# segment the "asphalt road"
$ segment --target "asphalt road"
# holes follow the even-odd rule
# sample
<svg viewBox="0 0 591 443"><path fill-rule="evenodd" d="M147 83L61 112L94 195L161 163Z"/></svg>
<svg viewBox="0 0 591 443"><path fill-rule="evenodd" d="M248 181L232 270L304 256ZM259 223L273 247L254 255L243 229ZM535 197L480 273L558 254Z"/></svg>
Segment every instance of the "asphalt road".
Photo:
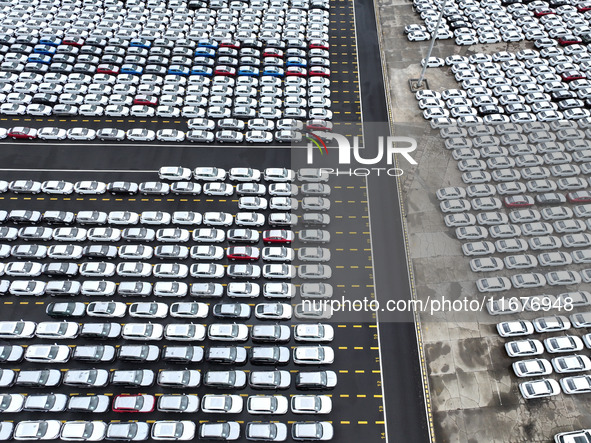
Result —
<svg viewBox="0 0 591 443"><path fill-rule="evenodd" d="M405 441L414 442L430 442L425 406L414 319L411 313L395 313L382 311L378 313L382 362L387 425L389 441L397 442L403 434ZM412 296L410 285L401 210L397 182L394 178L383 175L368 175L367 182L374 261L374 276L377 298L382 304L391 299L411 300ZM355 0L355 6L358 46L364 50L359 51L360 84L364 129L364 147L374 153L377 146L377 136L390 133L383 123L389 121L377 34L374 6L372 0ZM367 126L376 122L378 126Z"/></svg>

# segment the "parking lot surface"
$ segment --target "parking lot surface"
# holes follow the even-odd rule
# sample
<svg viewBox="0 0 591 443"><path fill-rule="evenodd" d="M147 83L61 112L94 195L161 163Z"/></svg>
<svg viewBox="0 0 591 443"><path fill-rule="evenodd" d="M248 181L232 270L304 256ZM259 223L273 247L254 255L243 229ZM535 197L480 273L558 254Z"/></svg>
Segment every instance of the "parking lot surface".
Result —
<svg viewBox="0 0 591 443"><path fill-rule="evenodd" d="M375 432L376 441L382 435L384 423L381 404L382 400L378 352L375 336L375 324L365 323L336 322L328 320L335 329L336 340L329 345L335 350L334 368L339 380L336 389L326 393L333 399L333 411L329 418L335 428L335 437L347 441ZM367 242L367 235L355 230L363 220L357 213L363 213L365 191L361 182L331 181L332 194L330 198L334 208L330 229L335 237L332 264L333 275L330 281L337 291L354 291L371 285L369 265L351 269L350 263L369 262L371 252ZM89 209L109 212L123 209L140 213L152 208L159 211L172 212L185 209L199 212L207 210L237 212L237 195L227 198L206 198L202 195L189 198L167 196L163 197L129 196L53 196L39 195L31 196L4 194L4 203L8 209L26 206L33 210L44 210L48 205L55 206L57 200L64 211ZM156 169L150 169L150 161L144 157L135 164L129 160L120 162L122 168L143 168L138 170L127 169L85 172L76 172L59 170L29 171L3 171L3 176L10 179L27 175L29 179L44 180L51 178L73 181L93 178L110 181L112 176L125 176L126 180L139 182L157 178ZM27 318L37 322L50 319L44 313L48 303L57 298L45 296L27 301L6 295L3 301L3 319L14 318L27 309ZM109 386L94 394L144 393L153 395L167 393L167 389L157 386L137 389L121 388ZM156 363L145 363L144 368L153 370L179 368L179 365L160 361ZM145 420L174 419L168 414L155 412L148 417L144 415L129 419ZM277 154L271 152L258 160L261 167L278 161ZM133 365L117 362L109 364L93 364L95 368L118 369ZM253 418L245 413L231 417L237 422L260 421L260 415ZM211 392L206 388L200 387L182 392L201 396ZM62 387L51 392L84 394L80 390ZM116 296L107 299L129 303L141 300ZM54 165L67 164L66 155L54 158ZM201 371L229 367L200 364ZM295 416L273 417L288 423L299 419ZM228 417L206 415L198 420L220 420ZM120 420L120 414L109 413L103 420ZM67 344L86 344L94 342L79 338ZM179 321L167 318L151 321L165 324ZM185 164L194 155L186 152L180 156ZM298 369L291 363L278 368L293 371ZM229 392L245 395L260 392L248 390ZM253 370L259 367L247 365L236 368L240 370ZM23 369L40 365L32 363L24 363L19 366ZM76 414L68 413L67 420L82 419ZM90 301L87 297L77 296L67 301L83 298L84 303ZM256 324L261 322L253 317L246 324ZM28 420L39 416L33 413L26 413ZM121 323L141 320L126 317ZM335 247L342 242L348 245L348 249ZM9 392L21 392L23 388L10 388ZM202 343L195 343L208 348L207 339ZM206 324L212 320L211 315L203 320ZM117 345L125 343L117 340L109 344ZM225 285L229 280L224 278L218 281ZM212 305L220 300L204 301ZM80 160L80 167L84 167L85 160ZM112 158L103 161L111 165ZM207 162L208 153L201 160ZM165 304L171 301L162 297ZM186 301L186 297L174 301ZM26 160L20 165L28 166ZM285 324L295 323L295 319ZM170 392L181 393L176 389ZM155 282L151 276L148 281ZM352 353L356 358L349 358Z"/></svg>
<svg viewBox="0 0 591 443"><path fill-rule="evenodd" d="M584 405L586 394L573 395L563 392L547 399L525 400L519 386L530 380L546 378L558 381L568 375L581 375L586 373L565 374L552 367L551 375L518 379L511 365L520 359L508 357L504 344L517 338L501 338L496 327L498 322L520 319L527 320L589 311L584 303L569 312L553 309L535 312L525 311L509 315L492 316L484 305L481 312L420 313L421 331L429 377L429 401L432 406L435 438L445 441L531 441L550 442L557 433L587 428L590 420ZM492 274L509 278L512 288L505 292L480 293L476 284L478 278L490 276L491 272L475 273L470 268L470 257L465 257L461 249L466 240L457 241L455 229L445 225L436 193L438 189L458 185L468 190L469 185L462 180L459 154L427 125L413 93L409 90L408 81L419 76L421 56L425 56L428 45L412 43L395 46L391 42L400 40L405 25L421 22L411 5L401 2L392 8L383 4L379 6L392 101L396 103L393 118L402 124L416 123L420 149L416 154L420 165L403 177L404 203L417 296L420 300L437 299L482 301L489 297L500 299L504 295L526 297L544 294L556 295L588 290L588 284L575 278L570 286L543 285L534 289L520 288L521 282L515 275L527 272L539 273L553 284L557 281L548 272L570 270L576 274L586 266L569 261L572 256L569 240L557 249L566 257L564 262L548 271L546 256L539 257L544 251L529 250L524 252L542 260L529 271L504 269ZM546 55L545 49L527 41L484 44L478 42L468 47L458 47L453 39L438 41L432 54L443 59L454 54L468 57L477 54L493 54L505 51L516 56L526 49L535 49ZM440 92L453 89L463 89L462 80L458 81L450 66L427 69L428 89ZM564 202L544 205L528 187L521 193L534 199L534 210L550 213L552 208L563 205L574 211L578 203L567 199L567 189L559 189L557 184L556 193L564 193ZM571 328L533 334L530 338L543 342L547 338L566 335L585 336L586 329ZM505 195L499 193L494 196L502 201L500 211L509 217L514 208L506 207ZM481 154L487 153L473 134L466 137L475 144L471 148ZM545 348L539 358L557 362L556 357L570 354L552 354ZM559 128L549 126L549 130L559 143ZM553 41L556 49L570 52L569 45L562 46ZM525 187L529 178L525 176L514 180ZM503 260L507 253L496 251L492 257ZM467 212L477 217L480 211L471 205ZM496 181L494 176L490 183L497 190L503 190ZM495 145L509 149L505 139ZM487 228L489 241L498 241ZM567 79L560 79L568 90L571 86ZM542 165L549 168L549 180L553 179L551 165ZM551 235L561 235L561 225ZM552 98L552 109L558 102L558 98ZM497 136L498 125L490 125ZM581 134L577 139L584 143L585 137ZM485 118L479 111L474 118ZM578 353L586 355L588 351L584 348ZM550 64L551 59L539 56ZM511 111L504 114L511 119ZM508 224L516 221L508 217ZM586 173L579 176L586 180ZM527 235L519 238L529 240Z"/></svg>

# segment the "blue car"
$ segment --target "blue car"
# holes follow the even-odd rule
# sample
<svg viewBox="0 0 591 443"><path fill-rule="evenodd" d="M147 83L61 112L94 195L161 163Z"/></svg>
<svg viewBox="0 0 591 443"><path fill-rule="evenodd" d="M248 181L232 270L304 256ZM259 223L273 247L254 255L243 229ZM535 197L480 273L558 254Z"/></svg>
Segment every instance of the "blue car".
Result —
<svg viewBox="0 0 591 443"><path fill-rule="evenodd" d="M39 44L52 46L56 46L60 45L62 41L63 40L56 36L44 36L39 39Z"/></svg>
<svg viewBox="0 0 591 443"><path fill-rule="evenodd" d="M284 69L280 67L274 66L269 66L265 67L263 72L262 74L263 76L284 77L285 73Z"/></svg>
<svg viewBox="0 0 591 443"><path fill-rule="evenodd" d="M194 54L195 57L207 57L211 58L215 57L216 53L217 52L213 49L209 47L197 47Z"/></svg>
<svg viewBox="0 0 591 443"><path fill-rule="evenodd" d="M304 59L300 57L288 57L286 61L286 66L292 66L307 67L307 61Z"/></svg>
<svg viewBox="0 0 591 443"><path fill-rule="evenodd" d="M240 66L238 69L237 75L240 76L248 76L255 77L260 75L260 71L259 68L252 66L247 65L245 66Z"/></svg>
<svg viewBox="0 0 591 443"><path fill-rule="evenodd" d="M148 40L139 38L135 38L130 40L129 45L131 47L139 47L149 49L151 46L151 42Z"/></svg>
<svg viewBox="0 0 591 443"><path fill-rule="evenodd" d="M190 72L191 72L189 68L185 66L179 65L171 65L168 69L167 74L178 75L185 76L189 76Z"/></svg>
<svg viewBox="0 0 591 443"><path fill-rule="evenodd" d="M27 62L29 62L45 64L49 65L52 61L52 57L48 55L44 54L36 53L34 53L28 56Z"/></svg>
<svg viewBox="0 0 591 443"><path fill-rule="evenodd" d="M217 49L219 45L217 41L210 39L202 39L198 40L197 45L199 47L203 47L208 48Z"/></svg>
<svg viewBox="0 0 591 443"><path fill-rule="evenodd" d="M120 74L124 74L141 75L143 72L143 67L139 65L135 64L125 64L121 66L120 70Z"/></svg>
<svg viewBox="0 0 591 443"><path fill-rule="evenodd" d="M40 54L53 55L55 54L57 50L54 46L38 44L39 45L35 45L33 49L33 53Z"/></svg>
<svg viewBox="0 0 591 443"><path fill-rule="evenodd" d="M196 65L191 68L190 74L193 75L198 75L207 76L211 77L213 75L213 71L212 68L205 66L200 65Z"/></svg>

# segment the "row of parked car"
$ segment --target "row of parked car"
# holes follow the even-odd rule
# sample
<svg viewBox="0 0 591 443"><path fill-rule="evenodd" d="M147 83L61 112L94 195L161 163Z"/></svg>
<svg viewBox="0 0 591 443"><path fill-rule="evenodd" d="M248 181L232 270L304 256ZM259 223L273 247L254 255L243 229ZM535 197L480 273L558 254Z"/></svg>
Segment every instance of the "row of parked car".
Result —
<svg viewBox="0 0 591 443"><path fill-rule="evenodd" d="M588 2L584 1L567 2L562 0L532 1L505 0L490 2L484 8L476 1L459 0L446 7L443 12L445 19L437 36L438 39L454 38L457 45L465 45L521 41L525 39L533 41L537 47L542 48L560 44L589 43L591 31L588 22L590 8ZM424 22L424 26L417 24L407 25L405 29L410 41L420 41L429 39L435 30L438 16L437 7L431 0L416 0L412 3Z"/></svg>
<svg viewBox="0 0 591 443"><path fill-rule="evenodd" d="M281 246L268 246L261 249L254 246L230 246L225 250L220 246L196 246L189 248L185 246L172 247L164 245L154 247L141 245L124 245L117 248L116 257L129 260L147 260L153 257L164 259L175 259L185 260L190 257L194 260L221 260L225 258L232 260L244 260L255 261L260 260L274 262L292 262L296 257L296 253L292 248ZM83 257L95 257L94 252L103 252L103 249L88 247L75 246L71 248L55 245L48 247L44 245L28 244L11 246L4 244L0 246L0 258L6 258L10 257L27 260L40 260L46 257L61 260L77 260ZM297 250L297 260L304 262L326 262L330 260L331 254L329 249L320 247L304 247ZM35 276L43 274L52 274L46 267L39 272L33 271L30 276ZM18 275L18 271L2 269L8 275ZM67 251L72 253L67 255L59 253ZM75 275L78 271L74 270L71 275ZM34 264L30 269L37 268Z"/></svg>
<svg viewBox="0 0 591 443"><path fill-rule="evenodd" d="M186 441L196 439L235 441L241 437L241 424L234 421L215 422L198 424L188 420L173 421L169 420L160 420L152 423L144 422L127 422L79 421L37 420L39 421L0 422L0 437L3 441L14 440L43 440L84 441L117 440L121 441L164 440ZM248 422L244 427L245 439L252 441L285 441L288 435L287 424L280 422ZM329 422L294 422L291 426L291 439L298 441L312 441L331 440L334 434L333 425ZM220 403L234 401L233 397L237 397L242 401L239 396L229 396L225 398L212 398L207 401L220 410Z"/></svg>
<svg viewBox="0 0 591 443"><path fill-rule="evenodd" d="M28 280L11 281L3 279L0 282L0 294L5 295L9 294L19 296L74 296L81 295L90 296L109 297L116 294L125 297L179 297L220 298L225 295L231 298L258 298L261 294L264 298L273 299L290 299L299 294L303 298L330 298L333 294L333 288L331 284L323 282L305 282L296 287L295 284L284 282L272 282L261 284L254 282L229 282L225 287L220 283L207 282L201 283L196 282L189 284L179 281L153 283L146 281L127 281L117 282L109 280L87 280L83 282L72 280L54 280L50 281ZM179 316L193 317L199 313L199 307L189 303L178 307ZM294 313L296 317L305 318L317 318L319 314L315 314L296 307Z"/></svg>
<svg viewBox="0 0 591 443"><path fill-rule="evenodd" d="M116 369L111 372L105 369L68 369L64 372L57 369L23 370L17 372L11 369L0 369L0 387L6 388L11 386L24 387L55 387L61 384L78 388L93 388L109 386L120 386L128 388L144 388L156 384L161 387L186 389L199 387L203 383L205 387L224 389L244 389L247 385L254 389L268 390L289 389L292 383L292 374L285 370L251 371L247 374L244 370L206 371L203 376L199 370L191 369L176 370L172 369L164 369L157 371L146 369L127 370L123 369ZM316 372L299 372L294 375L296 390L324 390L334 388L337 378L334 371L318 371ZM332 363L327 360L322 347L317 347L306 353L302 353L305 363L315 365ZM309 380L310 376L316 379Z"/></svg>
<svg viewBox="0 0 591 443"><path fill-rule="evenodd" d="M147 413L155 411L167 413L194 413L198 411L201 404L201 411L207 413L218 413L216 406L221 400L226 402L228 398L232 403L231 413L240 413L244 408L244 402L241 396L233 395L222 395L206 394L200 398L195 394L163 394L157 397L149 394L124 394L113 397L113 402L107 395L98 395L96 409L86 412L103 413L108 411L119 412ZM284 395L249 395L246 400L246 409L250 414L281 415L287 413L290 409L293 414L329 414L332 409L332 402L331 397L324 395L294 395L288 400ZM2 407L1 414L17 413L22 411L29 412L60 412L76 410L81 402L89 402L86 397L71 396L59 394L0 394Z"/></svg>
<svg viewBox="0 0 591 443"><path fill-rule="evenodd" d="M107 183L91 180L72 183L64 180L51 180L43 182L32 180L16 180L9 182L0 180L0 193L10 192L25 194L37 194L41 193L66 195L74 193L81 194L102 194L106 193L135 195L139 193L146 194L154 193L159 194L198 194L202 192L208 195L215 195L220 192L232 195L236 192L240 196L264 197L267 193L273 197L291 197L299 194L298 187L287 183L294 180L295 174L289 179L275 179L271 176L265 174L265 180L273 183L267 187L263 184L255 183L261 180L262 175L257 171L250 168L236 168L228 178L232 181L237 182L236 186L222 182L226 179L226 172L215 168L197 168L193 179L203 181L203 185L189 181L191 177L190 173L179 178L170 178L171 174L161 174L161 180L174 181L174 183L168 183L157 181L138 183L123 181ZM330 193L330 187L319 182L328 182L328 174L323 171L303 169L297 178L302 182L313 182L304 184L301 189L304 197L315 196L328 197ZM163 212L149 211L150 214Z"/></svg>
<svg viewBox="0 0 591 443"><path fill-rule="evenodd" d="M71 346L54 344L50 345L31 344L31 349L16 345L2 345L1 349L2 363L14 363L24 360L35 363L63 363L69 360L88 363L111 362L116 359L122 362L136 362L141 363L161 361L183 364L206 362L220 364L230 364L241 365L249 362L255 365L284 365L290 362L292 350L284 346L255 346L247 348L240 346L210 346L205 349L201 346L185 345L170 345L161 349L155 345L123 345L116 347L112 345L81 345ZM314 343L326 343L332 341L335 332L329 324L295 324L294 338L295 342Z"/></svg>
<svg viewBox="0 0 591 443"><path fill-rule="evenodd" d="M509 337L530 335L536 333L543 333L565 331L572 327L577 328L586 328L591 327L591 313L586 312L576 313L570 315L570 319L562 315L557 315L546 317L541 317L537 318L532 321L523 319L511 321L507 321L497 324L497 330L500 336L505 337Z"/></svg>
<svg viewBox="0 0 591 443"><path fill-rule="evenodd" d="M226 269L223 264L207 263L195 263L191 265L172 263L161 263L155 264L135 261L116 264L105 261L94 261L84 262L79 265L72 263L60 263L53 267L51 263L44 265L38 262L24 261L19 261L0 264L0 275L5 275L9 277L20 277L31 278L43 275L67 278L78 276L96 278L111 277L116 274L120 277L135 278L145 278L153 275L158 278L185 278L189 275L194 279L201 279L205 278L218 279L227 276L231 278L252 279L257 279L262 277L266 279L292 279L297 276L302 279L330 279L332 271L330 266L325 264L309 264L297 266L283 263L277 264L266 264L262 266L255 264L229 264ZM12 292L16 292L18 286L13 281Z"/></svg>
<svg viewBox="0 0 591 443"><path fill-rule="evenodd" d="M258 324L249 328L246 324L228 323L219 323L209 324L206 328L203 324L185 323L177 323L166 325L151 323L130 323L122 325L118 323L85 323L81 324L71 321L51 321L36 323L32 321L7 321L0 321L0 338L10 340L34 337L53 340L72 339L79 337L94 337L97 331L109 330L110 338L116 338L121 337L126 340L145 341L160 341L166 334L173 338L178 336L180 341L202 341L206 338L213 341L230 341L243 342L251 338L254 342L285 343L290 341L292 334L291 328L283 324ZM309 333L320 333L331 334L327 328L320 329L310 329ZM303 348L302 354L306 353L307 348ZM308 331L303 327L301 333ZM326 355L332 354L327 350Z"/></svg>
<svg viewBox="0 0 591 443"><path fill-rule="evenodd" d="M162 352L162 360L167 362L186 363L198 363L204 361L216 363L242 365L248 362L255 365L284 365L290 362L293 354L294 364L308 364L306 358L312 356L311 347L296 346L291 352L289 348L282 346L257 346L249 348L231 346L225 347L209 347L205 353L202 347L190 346L166 346ZM160 356L160 349L153 345L124 345L118 348L116 353L114 347L110 345L75 346L74 349L66 345L40 345L34 344L24 352L24 359L29 362L40 363L65 363L71 360L85 363L100 362L111 362L116 358L122 362L126 361L137 362L156 362ZM328 364L333 354L331 349L326 346L312 351L319 351L325 358L320 359L321 364ZM11 351L7 362L15 362L20 347L16 346L11 349L3 349L7 352Z"/></svg>
<svg viewBox="0 0 591 443"><path fill-rule="evenodd" d="M164 228L156 230L144 227L132 227L121 230L120 234L113 228L93 228L89 230L76 227L61 227L53 229L49 227L35 226L26 226L19 228L4 226L0 228L0 241L14 241L18 239L32 241L80 242L87 241L89 232L96 234L96 238L90 240L98 241L111 242L122 240L130 242L151 242L156 241L166 243L184 243L191 241L202 243L223 243L227 238L226 232L222 229L214 228L199 228L191 230L182 228ZM231 229L229 241L257 242L261 239L266 243L291 243L296 237L294 231L283 229L273 229L263 232L262 236L255 229ZM330 242L330 235L329 231L318 229L304 229L297 232L297 239L304 243L326 244ZM227 225L218 225L222 227L227 227ZM113 255L112 251L109 255Z"/></svg>

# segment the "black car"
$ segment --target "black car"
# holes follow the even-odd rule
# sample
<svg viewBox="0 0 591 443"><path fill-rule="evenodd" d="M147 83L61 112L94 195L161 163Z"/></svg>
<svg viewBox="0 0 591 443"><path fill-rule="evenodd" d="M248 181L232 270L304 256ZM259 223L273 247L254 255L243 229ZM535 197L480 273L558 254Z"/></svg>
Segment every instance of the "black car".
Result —
<svg viewBox="0 0 591 443"><path fill-rule="evenodd" d="M462 28L470 28L471 26L469 23L462 20L457 20L459 21L450 22L449 27L451 28L450 29L454 30Z"/></svg>
<svg viewBox="0 0 591 443"><path fill-rule="evenodd" d="M482 116L494 114L498 114L502 113L502 111L498 106L494 105L490 104L492 105L485 105L478 108L478 113Z"/></svg>
<svg viewBox="0 0 591 443"><path fill-rule="evenodd" d="M77 318L84 317L86 313L86 305L81 302L52 302L47 306L46 310L46 314L51 317L58 318Z"/></svg>
<svg viewBox="0 0 591 443"><path fill-rule="evenodd" d="M43 221L49 224L70 224L71 222L72 213L70 213L63 211L50 211L52 212L45 213L43 217Z"/></svg>
<svg viewBox="0 0 591 443"><path fill-rule="evenodd" d="M58 103L58 96L56 95L45 93L35 93L32 99L32 103L41 104L52 106Z"/></svg>
<svg viewBox="0 0 591 443"><path fill-rule="evenodd" d="M92 245L91 246L87 246L83 249L83 253L84 257L101 259L108 258L113 258L117 257L118 252L116 247L111 245Z"/></svg>
<svg viewBox="0 0 591 443"><path fill-rule="evenodd" d="M49 277L72 277L78 274L78 267L75 263L59 262L45 263L42 268L42 273Z"/></svg>
<svg viewBox="0 0 591 443"><path fill-rule="evenodd" d="M237 303L219 303L214 305L212 311L213 315L217 318L232 319L246 319L250 318L250 306Z"/></svg>
<svg viewBox="0 0 591 443"><path fill-rule="evenodd" d="M117 182L112 182L107 185L107 191L113 194L127 194L132 195L138 193L138 186L136 183L119 181Z"/></svg>
<svg viewBox="0 0 591 443"><path fill-rule="evenodd" d="M547 193L539 194L535 196L536 203L542 205L542 204L547 205L554 205L566 203L566 198L563 194L550 192L552 193Z"/></svg>

